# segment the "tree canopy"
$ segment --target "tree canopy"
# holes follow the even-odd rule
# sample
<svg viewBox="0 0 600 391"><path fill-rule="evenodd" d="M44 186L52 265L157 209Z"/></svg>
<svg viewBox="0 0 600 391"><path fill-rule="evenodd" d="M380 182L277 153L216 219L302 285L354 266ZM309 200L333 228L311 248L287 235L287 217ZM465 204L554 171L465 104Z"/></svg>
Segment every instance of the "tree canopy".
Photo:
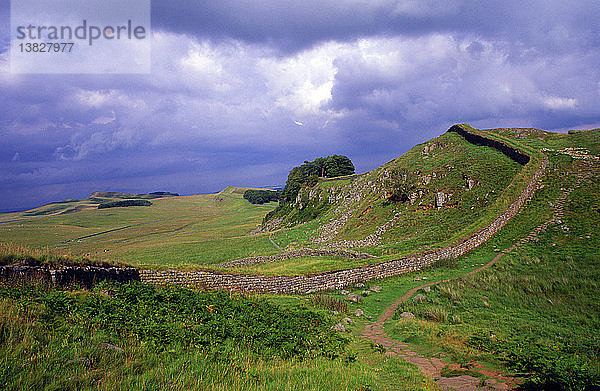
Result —
<svg viewBox="0 0 600 391"><path fill-rule="evenodd" d="M253 204L262 204L270 202L274 202L279 201L280 196L281 192L280 190L261 190L249 189L244 192L243 198L247 200Z"/></svg>
<svg viewBox="0 0 600 391"><path fill-rule="evenodd" d="M285 186L282 193L281 200L285 203L293 201L296 197L303 185L312 186L318 182L318 177L326 177L330 178L354 174L355 170L354 165L348 157L340 155L334 155L326 157L320 157L311 162L306 161L300 166L294 167L290 172Z"/></svg>

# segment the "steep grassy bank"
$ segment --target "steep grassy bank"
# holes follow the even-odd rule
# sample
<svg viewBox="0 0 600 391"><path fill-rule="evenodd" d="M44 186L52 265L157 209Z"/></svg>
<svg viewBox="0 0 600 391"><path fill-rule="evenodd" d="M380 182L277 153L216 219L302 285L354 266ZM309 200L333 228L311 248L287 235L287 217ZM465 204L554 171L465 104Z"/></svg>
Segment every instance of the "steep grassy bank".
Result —
<svg viewBox="0 0 600 391"><path fill-rule="evenodd" d="M410 301L399 308L397 314L406 311L412 312L417 316L416 320L398 319L387 329L394 338L419 346L430 354L441 351L451 354L454 359L467 365L470 360L480 360L495 365L502 365L525 376L532 389L598 389L600 385L600 340L596 331L600 328L600 308L598 296L600 255L597 228L600 224L600 213L594 206L600 203L600 179L595 175L572 193L564 217L523 247L504 257L492 268L481 273L437 286L430 293L422 292L428 299L419 304ZM490 259L495 255L494 248L504 248L538 223L563 187L567 187L575 178L565 172L576 172L581 162L566 162L564 156L552 158L555 167L562 166L567 171L555 172L544 182L546 186L534 199L531 205L502 231L493 241L467 257L476 264L481 259Z"/></svg>

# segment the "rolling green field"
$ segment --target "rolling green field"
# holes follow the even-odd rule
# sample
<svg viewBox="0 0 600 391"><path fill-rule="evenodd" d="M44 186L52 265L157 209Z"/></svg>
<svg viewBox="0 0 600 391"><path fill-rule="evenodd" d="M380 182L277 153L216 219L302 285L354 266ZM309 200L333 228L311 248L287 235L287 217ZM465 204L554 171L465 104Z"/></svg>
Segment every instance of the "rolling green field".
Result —
<svg viewBox="0 0 600 391"><path fill-rule="evenodd" d="M217 268L220 263L253 256L277 254L280 250L276 246L286 251L308 246L314 248L325 246L346 247L346 243L358 241L351 249L370 253L378 257L363 261L349 260L342 257L302 258L227 269L236 273L279 274L302 274L341 269L389 260L402 256L443 247L469 235L492 221L514 198L524 188L530 165L524 167L492 148L471 144L455 133L450 132L415 147L405 154L364 175L338 181L322 182L311 191L323 206L324 199L337 200L318 218L299 224L291 222L269 232L249 234L263 223L263 217L278 204L254 205L242 198L245 188L230 187L217 194L175 197L149 198L153 205L98 209L97 204L122 200L125 194L100 192L87 199L62 201L24 212L0 214L0 242L73 257L125 264L146 268ZM584 148L594 155L598 153L598 131L582 132L568 135L551 133L532 129L497 129L488 132L500 139L536 154L542 149ZM406 187L417 196L413 202L390 201L386 196L390 185L383 179L395 170L407 173ZM395 216L400 217L381 234L378 244L359 243ZM434 208L436 191L451 195L443 208ZM335 221L342 221L334 232L327 227ZM306 201L302 207L310 210L312 201ZM150 196L137 194L128 196L146 199ZM472 181L472 189L467 188L467 180Z"/></svg>
<svg viewBox="0 0 600 391"><path fill-rule="evenodd" d="M42 285L0 283L0 389L50 389L351 390L440 390L434 380L423 375L417 367L393 356L359 336L370 320L352 315L357 308L373 319L409 290L426 282L455 279L432 287L424 302L405 301L384 329L394 340L406 343L419 354L428 357L443 355L445 362L462 365L449 375L473 373L472 361L520 378L525 390L600 390L600 302L598 293L600 286L600 190L599 163L584 156L600 155L600 130L558 135L533 129L494 129L493 136L534 151L544 150L551 165L533 199L497 234L479 248L456 260L448 260L419 271L347 289L362 296L359 304L346 301L340 291L308 295L243 295L134 284L102 284L90 291L65 291ZM352 248L379 256L365 261L349 260L342 257L306 257L225 269L236 273L277 274L313 273L383 261L405 254L440 247L471 232L489 220L518 193L527 174L524 168L492 149L468 144L456 134L445 134L386 164L383 168L408 167L420 172L414 184L426 194L415 203L392 203L368 188L344 208L336 209L352 196L353 186L365 176L318 184L319 193L339 196L335 205L313 220L250 236L276 204L254 206L242 198L244 188L228 188L217 194L149 199L153 205L98 209L97 204L121 199L107 197L69 200L28 211L0 215L0 264L36 260L48 263L112 262L150 268L218 268L217 263L258 255L270 255L280 252L271 241L285 250L322 246L344 240L360 240L400 211L403 217L382 235L380 245ZM493 267L468 277L464 274L482 266L550 218L558 195L575 183L579 172L592 173L571 195L560 221L499 260ZM347 211L352 210L341 229L326 242L318 242L321 227ZM431 207L435 191L451 192L450 207L438 209ZM349 316L348 333L332 332L330 326ZM382 287L381 292L363 296L362 291L376 284ZM412 311L416 319L400 319L401 311ZM465 189L465 177L475 180L475 188ZM437 179L425 184L422 178L435 172ZM431 154L422 153L424 146L436 145Z"/></svg>
<svg viewBox="0 0 600 391"><path fill-rule="evenodd" d="M249 232L257 227L266 213L272 209L273 205L254 205L241 198L245 189L228 188L217 194L160 198L152 200L152 206L99 209L92 207L68 214L45 214L49 210L53 210L56 206L52 204L29 212L0 215L0 221L18 220L13 222L0 224L0 241L15 243L37 249L47 249L56 252L108 261L116 261L142 267L178 266L183 268L201 264L213 264L244 257L276 253L277 249L271 244L266 234L250 236ZM88 200L60 203L75 208L89 204Z"/></svg>
<svg viewBox="0 0 600 391"><path fill-rule="evenodd" d="M309 241L317 237L319 227L336 216L335 210L316 220L270 233L248 234L262 223L264 216L277 204L253 205L242 198L245 189L230 187L217 194L152 199L152 205L104 209L97 209L92 202L111 202L110 198L63 201L25 212L2 215L0 221L16 221L0 224L0 242L11 243L103 261L123 263L146 268L215 268L219 263L252 256L277 254L278 250L269 240L268 234L281 249L290 250L306 246L317 247ZM374 195L366 192L351 209L368 213L353 214L336 239L349 240L362 238L403 210L406 216L384 234L381 245L358 248L381 257L363 261L348 260L341 257L291 260L229 269L235 272L267 274L304 274L359 266L437 247L473 231L489 210L522 167L499 152L490 148L472 145L454 133L447 133L430 142L417 146L401 157L385 165L387 169L406 166L430 176L438 174L432 183L418 187L427 194L419 204L395 203L382 199L372 199ZM452 201L455 206L439 210L429 206L437 189L454 192ZM350 179L320 183L317 188L326 192L349 192L354 184ZM479 183L472 191L465 191L463 181L466 173ZM439 150L434 156L423 156L420 151L428 144L436 145ZM379 169L367 174L374 177L380 174Z"/></svg>

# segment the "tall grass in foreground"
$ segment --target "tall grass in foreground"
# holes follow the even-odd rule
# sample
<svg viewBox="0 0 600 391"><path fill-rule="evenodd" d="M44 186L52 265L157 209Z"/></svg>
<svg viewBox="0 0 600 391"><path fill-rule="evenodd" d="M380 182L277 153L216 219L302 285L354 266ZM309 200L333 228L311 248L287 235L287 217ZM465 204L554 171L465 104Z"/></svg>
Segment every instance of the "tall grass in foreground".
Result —
<svg viewBox="0 0 600 391"><path fill-rule="evenodd" d="M42 265L55 266L98 266L105 267L118 266L119 264L115 262L110 262L78 256L74 256L46 248L42 249L34 249L18 244L10 242L0 242L0 266L7 265L19 265L38 266Z"/></svg>
<svg viewBox="0 0 600 391"><path fill-rule="evenodd" d="M327 295L323 294L316 295L312 295L310 299L312 303L318 307L324 308L332 311L336 311L340 313L347 314L348 312L348 308L347 304L344 300Z"/></svg>
<svg viewBox="0 0 600 391"><path fill-rule="evenodd" d="M127 284L105 284L92 291L58 291L52 287L28 284L0 285L0 390L37 389L84 390L89 389L112 390L367 390L420 390L431 389L424 377L411 365L353 345L350 351L343 337L329 329L332 319L295 305L275 305L265 300L218 292L197 292L175 287L156 288L137 283Z"/></svg>

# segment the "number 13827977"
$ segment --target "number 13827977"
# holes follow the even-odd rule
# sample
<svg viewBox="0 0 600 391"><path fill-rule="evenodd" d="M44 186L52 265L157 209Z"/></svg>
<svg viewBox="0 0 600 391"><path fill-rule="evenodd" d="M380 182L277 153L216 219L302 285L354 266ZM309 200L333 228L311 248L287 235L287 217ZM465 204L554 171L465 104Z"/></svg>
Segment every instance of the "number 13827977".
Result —
<svg viewBox="0 0 600 391"><path fill-rule="evenodd" d="M21 52L46 53L69 53L73 50L74 43L46 43L44 42L40 43L36 42L32 43L28 42L26 43L20 43L19 46Z"/></svg>

